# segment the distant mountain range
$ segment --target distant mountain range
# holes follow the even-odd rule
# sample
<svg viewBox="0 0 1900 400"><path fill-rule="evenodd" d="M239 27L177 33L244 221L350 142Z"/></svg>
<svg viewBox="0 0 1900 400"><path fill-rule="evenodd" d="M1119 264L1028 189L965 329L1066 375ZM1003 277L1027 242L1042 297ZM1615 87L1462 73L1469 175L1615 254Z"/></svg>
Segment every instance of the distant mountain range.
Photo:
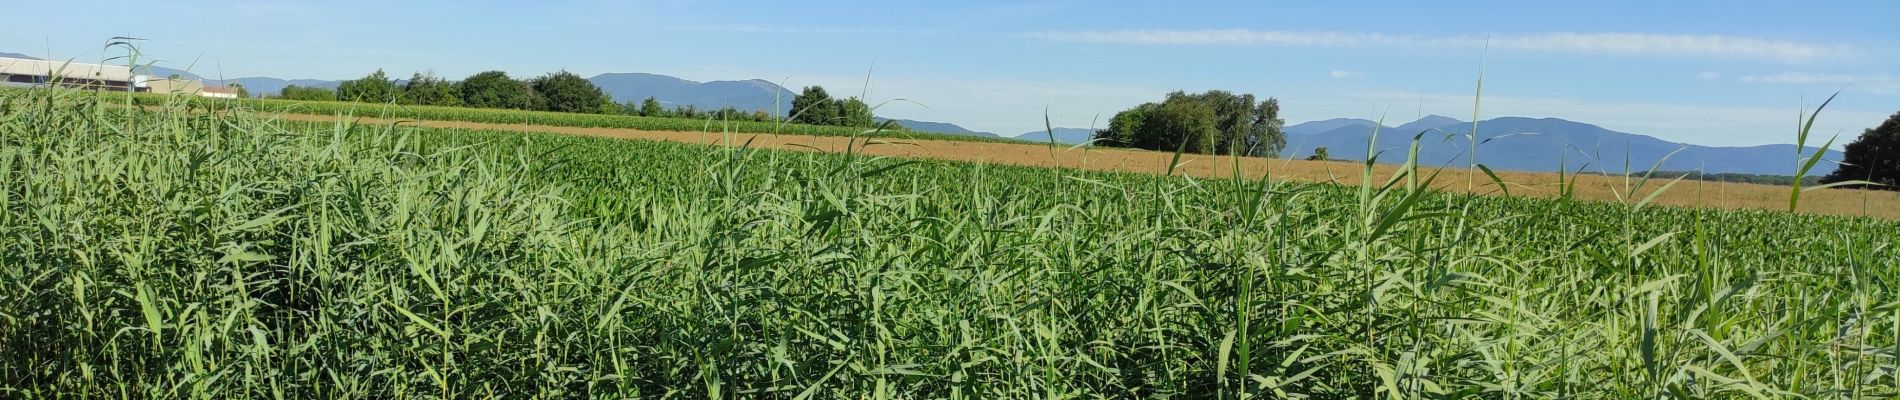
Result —
<svg viewBox="0 0 1900 400"><path fill-rule="evenodd" d="M1775 175L1795 175L1795 145L1788 144L1741 147L1718 147L1681 144L1643 135L1613 131L1595 125L1552 118L1501 117L1480 122L1478 128L1478 161L1496 170L1556 171L1562 159L1572 171L1589 163L1586 171L1614 173L1646 171L1672 152L1680 150L1661 164L1658 170ZM1468 162L1470 122L1434 115L1396 127L1380 127L1376 147L1381 163L1403 163L1413 137L1425 131L1420 141L1419 161L1425 165L1465 166ZM1287 127L1287 149L1283 154L1295 157L1311 155L1317 147L1327 147L1330 158L1346 160L1363 160L1372 128L1379 125L1369 120L1337 119L1309 122ZM1810 176L1827 174L1836 168L1831 163L1821 163L1809 172ZM1841 152L1829 150L1825 159L1840 160Z"/></svg>
<svg viewBox="0 0 1900 400"><path fill-rule="evenodd" d="M790 110L792 98L799 94L768 81L758 80L697 82L664 75L641 73L605 73L588 79L618 102L639 101L651 96L669 107L690 105L700 109L716 109L732 107L745 111L783 112Z"/></svg>

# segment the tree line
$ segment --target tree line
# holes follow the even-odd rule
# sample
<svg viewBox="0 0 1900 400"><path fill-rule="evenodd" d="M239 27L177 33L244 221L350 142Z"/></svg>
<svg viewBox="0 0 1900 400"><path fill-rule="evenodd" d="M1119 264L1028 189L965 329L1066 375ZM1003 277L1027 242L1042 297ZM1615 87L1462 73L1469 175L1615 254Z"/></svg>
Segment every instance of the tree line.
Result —
<svg viewBox="0 0 1900 400"><path fill-rule="evenodd" d="M361 78L340 82L335 89L294 85L285 86L277 96L283 99L309 101L346 101L416 105L488 108L680 118L705 118L727 120L773 121L782 116L788 122L821 125L871 127L875 121L872 108L859 98L833 99L822 86L809 86L793 98L791 108L780 117L763 110L741 110L730 106L717 109L701 109L691 103L667 107L654 97L620 103L586 79L566 71L560 71L525 80L516 79L501 71L479 72L459 81L452 81L419 71L406 81L393 80L380 69ZM888 129L902 129L892 123Z"/></svg>
<svg viewBox="0 0 1900 400"><path fill-rule="evenodd" d="M487 71L474 74L460 81L453 81L419 72L400 84L380 69L361 78L340 82L335 89L290 85L281 90L279 97L292 100L321 101L348 101L418 105L513 109L581 113L619 113L621 107L603 91L584 78L566 71L559 71L526 80L515 79L502 71Z"/></svg>

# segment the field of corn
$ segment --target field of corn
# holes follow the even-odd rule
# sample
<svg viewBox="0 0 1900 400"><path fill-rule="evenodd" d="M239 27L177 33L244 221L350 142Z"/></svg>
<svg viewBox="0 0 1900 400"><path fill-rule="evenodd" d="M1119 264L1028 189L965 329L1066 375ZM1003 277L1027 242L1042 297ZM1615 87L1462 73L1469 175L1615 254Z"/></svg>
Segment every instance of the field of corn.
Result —
<svg viewBox="0 0 1900 400"><path fill-rule="evenodd" d="M1349 185L1287 183L1265 175L1213 180L767 150L520 133L282 122L241 108L210 113L106 106L100 97L56 90L0 93L0 397L9 398L1408 398L1893 398L1900 394L1899 250L1893 221L1489 196L1449 195L1408 188L1432 175L1383 178Z"/></svg>
<svg viewBox="0 0 1900 400"><path fill-rule="evenodd" d="M752 121L575 113L460 107L387 104L333 101L303 101L279 99L219 99L163 94L145 93L131 96L131 103L148 107L158 107L181 101L190 107L205 109L240 107L258 111L316 115L350 115L394 119L540 125L591 128L614 128L656 131L724 131L744 133L771 133L816 136L849 136L866 134L867 128ZM941 140L990 142L1023 142L1017 139L912 131L879 131L884 136ZM125 101L125 96L121 95L107 95L112 100Z"/></svg>

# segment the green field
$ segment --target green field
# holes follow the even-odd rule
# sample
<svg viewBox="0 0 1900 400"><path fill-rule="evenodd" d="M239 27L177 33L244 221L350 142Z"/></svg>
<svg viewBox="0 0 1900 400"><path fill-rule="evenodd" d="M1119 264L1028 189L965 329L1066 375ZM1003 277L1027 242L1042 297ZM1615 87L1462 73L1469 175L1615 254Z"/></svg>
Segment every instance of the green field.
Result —
<svg viewBox="0 0 1900 400"><path fill-rule="evenodd" d="M1019 139L942 133L889 130L871 128L751 121L573 113L482 108L389 104L334 101L303 101L276 99L216 99L193 96L145 93L130 95L116 93L104 95L107 102L119 103L128 102L142 106L188 108L204 110L240 107L250 110L309 115L345 115L376 118L504 124L523 124L595 128L613 128L664 131L762 133L821 136L846 136L863 135L870 132L878 136L957 141L1021 143Z"/></svg>
<svg viewBox="0 0 1900 400"><path fill-rule="evenodd" d="M49 91L0 93L0 350L0 398L229 398L1233 398L1696 398L1767 397L1890 398L1900 395L1895 355L1900 352L1900 254L1892 221L1415 192L1381 180L1354 186L1284 183L1262 176L1209 180L501 132L283 123L241 110L219 114L103 107L87 95Z"/></svg>

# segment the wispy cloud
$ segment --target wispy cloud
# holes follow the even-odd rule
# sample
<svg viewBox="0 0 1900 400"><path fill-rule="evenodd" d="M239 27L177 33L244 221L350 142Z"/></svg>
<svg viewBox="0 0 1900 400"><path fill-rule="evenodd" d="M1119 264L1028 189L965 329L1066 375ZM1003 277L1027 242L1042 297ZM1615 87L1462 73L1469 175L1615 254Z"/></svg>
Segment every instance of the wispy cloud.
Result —
<svg viewBox="0 0 1900 400"><path fill-rule="evenodd" d="M753 33L804 34L865 34L888 35L939 35L956 33L955 31L943 30L891 29L845 28L790 27L784 26L734 25L722 25L720 26L685 26L665 27L660 29L671 31L706 32Z"/></svg>
<svg viewBox="0 0 1900 400"><path fill-rule="evenodd" d="M1743 76L1739 80L1746 83L1813 85L1846 85L1846 89L1877 94L1900 94L1900 78L1885 73L1865 75L1815 73L1795 72L1786 72L1772 75L1755 75Z"/></svg>
<svg viewBox="0 0 1900 400"><path fill-rule="evenodd" d="M1859 50L1847 45L1823 45L1782 40L1716 35L1690 35L1643 33L1566 33L1427 36L1361 32L1262 31L1243 29L1215 30L1144 30L1054 31L1022 33L1016 36L1039 40L1087 43L1162 45L1245 45L1299 47L1410 47L1431 48L1444 47L1477 48L1488 46L1493 49L1591 54L1735 57L1788 61L1804 61L1857 55Z"/></svg>
<svg viewBox="0 0 1900 400"><path fill-rule="evenodd" d="M1334 70L1330 72L1329 76L1334 79L1339 79L1356 78L1364 76L1363 72L1348 70Z"/></svg>
<svg viewBox="0 0 1900 400"><path fill-rule="evenodd" d="M1703 80L1713 80L1718 79L1723 75L1717 71L1704 71L1697 74L1696 75L1697 78Z"/></svg>

